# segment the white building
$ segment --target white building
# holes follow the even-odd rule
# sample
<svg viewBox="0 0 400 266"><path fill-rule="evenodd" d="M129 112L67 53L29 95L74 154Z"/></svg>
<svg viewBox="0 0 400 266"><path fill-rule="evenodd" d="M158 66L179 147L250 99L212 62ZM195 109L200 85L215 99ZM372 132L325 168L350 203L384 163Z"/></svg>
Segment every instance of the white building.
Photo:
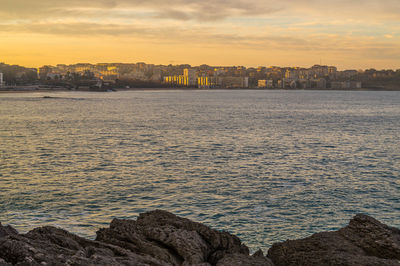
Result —
<svg viewBox="0 0 400 266"><path fill-rule="evenodd" d="M3 75L3 73L0 73L0 88L4 86Z"/></svg>

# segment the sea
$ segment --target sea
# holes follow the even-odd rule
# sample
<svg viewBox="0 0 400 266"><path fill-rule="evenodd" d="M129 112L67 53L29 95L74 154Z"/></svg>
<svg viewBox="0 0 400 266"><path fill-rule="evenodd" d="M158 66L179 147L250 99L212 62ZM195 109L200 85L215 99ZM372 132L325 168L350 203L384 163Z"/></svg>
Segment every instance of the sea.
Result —
<svg viewBox="0 0 400 266"><path fill-rule="evenodd" d="M368 214L391 226L400 227L400 91L310 91L254 90L154 90L150 91L0 93L0 223L12 225L22 233L39 226L48 225L60 227L93 240L99 228L107 227L113 218L136 219L140 213L157 209L162 209L238 236L254 252L260 248L265 251L275 242L307 237L316 232L336 230L346 225L353 216L359 213Z"/></svg>

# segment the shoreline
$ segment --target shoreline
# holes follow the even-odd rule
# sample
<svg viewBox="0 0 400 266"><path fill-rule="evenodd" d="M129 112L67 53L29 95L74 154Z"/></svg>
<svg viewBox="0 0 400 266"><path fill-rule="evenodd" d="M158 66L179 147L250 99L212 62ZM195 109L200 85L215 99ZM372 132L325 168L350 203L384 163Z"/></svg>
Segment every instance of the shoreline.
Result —
<svg viewBox="0 0 400 266"><path fill-rule="evenodd" d="M400 91L400 87L398 88L377 88L345 89L332 89L328 88L324 89L318 88L298 89L271 88L210 88L206 89L198 88L187 88L176 87L172 88L132 88L128 89L122 88L111 89L114 91L100 90L82 90L56 89L50 89L52 88L44 89L6 89L0 89L0 94L11 93L32 93L55 92L114 92L137 91L222 91L244 91L248 90L255 91L378 91L376 92L383 91L387 92L390 91Z"/></svg>
<svg viewBox="0 0 400 266"><path fill-rule="evenodd" d="M273 244L266 254L261 249L251 255L248 247L236 236L224 231L219 231L202 224L175 215L166 211L156 210L140 214L137 220L114 219L108 228L99 229L95 240L86 239L59 228L48 226L36 228L25 234L19 234L12 226L3 226L0 222L0 264L5 266L18 265L153 265L243 266L302 266L325 265L396 266L400 265L400 229L388 226L367 215L359 214L350 220L348 225L336 231L316 233L309 237L298 240L288 240L284 242Z"/></svg>

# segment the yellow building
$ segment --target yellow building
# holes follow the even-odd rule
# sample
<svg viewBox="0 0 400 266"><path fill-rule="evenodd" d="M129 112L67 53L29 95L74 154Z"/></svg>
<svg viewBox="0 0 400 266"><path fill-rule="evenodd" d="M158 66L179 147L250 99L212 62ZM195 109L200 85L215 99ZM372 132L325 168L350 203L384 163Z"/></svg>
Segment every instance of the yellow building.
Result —
<svg viewBox="0 0 400 266"><path fill-rule="evenodd" d="M183 75L176 75L174 76L168 76L164 77L164 82L171 85L187 86L188 84L188 78Z"/></svg>
<svg viewBox="0 0 400 266"><path fill-rule="evenodd" d="M203 76L197 78L198 89L199 88L204 88L202 89L212 88L216 86L217 84L216 79L215 77L211 77L203 75Z"/></svg>
<svg viewBox="0 0 400 266"><path fill-rule="evenodd" d="M171 85L176 85L188 87L196 86L197 82L196 77L196 71L193 69L184 69L184 73L183 75L179 75L169 76L164 77L164 82Z"/></svg>
<svg viewBox="0 0 400 266"><path fill-rule="evenodd" d="M196 71L195 69L190 69L186 68L188 69L184 69L184 76L186 79L186 85L189 86L195 86L196 84L196 80L197 76Z"/></svg>

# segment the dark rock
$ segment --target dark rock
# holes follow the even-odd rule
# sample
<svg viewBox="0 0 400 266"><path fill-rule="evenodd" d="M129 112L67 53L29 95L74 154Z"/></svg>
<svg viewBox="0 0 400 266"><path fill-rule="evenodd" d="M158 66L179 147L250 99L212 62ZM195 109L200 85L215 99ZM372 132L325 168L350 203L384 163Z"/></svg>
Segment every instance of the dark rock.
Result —
<svg viewBox="0 0 400 266"><path fill-rule="evenodd" d="M98 230L96 241L81 238L64 230L48 226L35 229L25 234L19 234L13 227L0 225L0 266L21 265L129 265L172 266L176 265L189 266L242 266L305 265L309 266L318 265L370 265L400 265L400 230L385 225L366 215L358 215L352 219L349 225L339 231L319 233L301 240L288 241L278 244L274 244L268 253L268 259L260 250L250 257L248 248L236 237L226 232L214 230L202 224L185 219L164 211L154 211L140 215L137 221L114 219L108 228Z"/></svg>
<svg viewBox="0 0 400 266"><path fill-rule="evenodd" d="M243 254L236 253L234 254L229 254L223 257L222 259L218 261L217 266L259 266L261 265L272 266L274 265L271 260L263 256L253 256L250 258L247 256Z"/></svg>
<svg viewBox="0 0 400 266"><path fill-rule="evenodd" d="M2 226L1 221L0 224L0 238L3 237L7 236L8 235L13 235L18 234L17 229L16 231L13 227L9 226Z"/></svg>
<svg viewBox="0 0 400 266"><path fill-rule="evenodd" d="M137 221L113 219L109 229L102 229L98 231L96 240L125 248L137 253L142 253L147 254L166 264L171 265L229 265L227 264L217 264L226 257L232 257L232 255L238 255L242 260L255 261L249 254L249 250L237 237L225 232L220 232L212 229L202 224L193 222L189 220L164 211L157 210L152 212L145 213L140 215ZM266 263L259 263L256 265L271 265Z"/></svg>
<svg viewBox="0 0 400 266"><path fill-rule="evenodd" d="M43 227L35 229L24 235L10 235L0 238L0 258L9 263L16 265L116 265L159 265L155 259L133 253L121 248L98 242L85 239L72 234L64 230L52 227Z"/></svg>
<svg viewBox="0 0 400 266"><path fill-rule="evenodd" d="M260 249L252 255L254 256L252 257L264 257L263 251Z"/></svg>
<svg viewBox="0 0 400 266"><path fill-rule="evenodd" d="M12 266L12 264L5 262L6 261L0 258L0 266Z"/></svg>
<svg viewBox="0 0 400 266"><path fill-rule="evenodd" d="M64 230L48 226L35 229L25 234L20 234L13 228L0 226L0 266L19 265L162 265L204 266L217 265L221 266L228 265L273 265L264 255L258 251L257 256L250 256L248 248L236 237L226 232L219 232L199 223L193 222L164 211L154 211L140 215L137 221L113 219L110 228L98 230L96 241L85 239L70 233Z"/></svg>
<svg viewBox="0 0 400 266"><path fill-rule="evenodd" d="M294 265L298 266L305 265L309 266L316 265L338 265L371 266L400 265L400 230L387 226L372 218L366 215L357 215L350 221L349 225L339 231L318 233L310 237L304 239L291 241L291 240L278 244L274 244L268 252L268 257L278 266L287 266Z"/></svg>

